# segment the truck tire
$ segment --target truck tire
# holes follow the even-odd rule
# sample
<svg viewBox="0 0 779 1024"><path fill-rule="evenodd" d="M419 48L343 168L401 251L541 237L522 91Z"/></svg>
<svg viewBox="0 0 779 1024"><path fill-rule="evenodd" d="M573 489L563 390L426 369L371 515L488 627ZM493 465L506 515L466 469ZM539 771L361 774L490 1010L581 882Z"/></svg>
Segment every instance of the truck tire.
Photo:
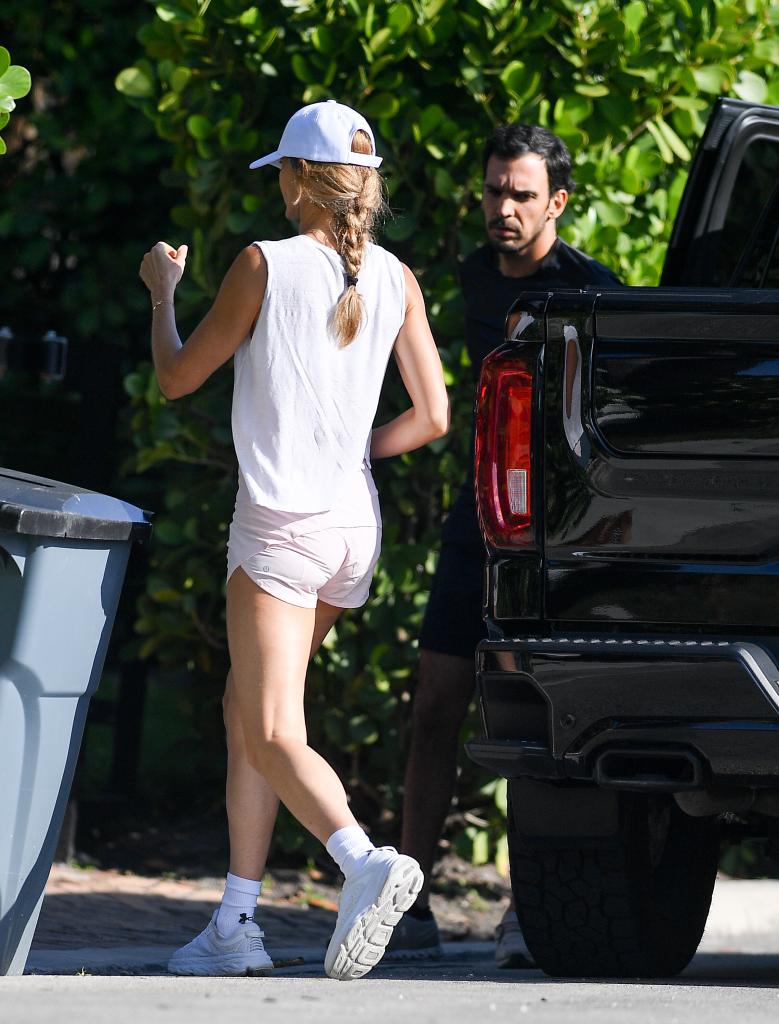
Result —
<svg viewBox="0 0 779 1024"><path fill-rule="evenodd" d="M602 977L658 977L675 975L685 968L697 949L708 916L719 856L719 835L713 818L692 818L681 812L669 795L620 794L620 826L618 834L596 842L564 837L526 839L522 834L521 808L512 805L509 783L508 838L512 887L518 917L528 946L538 966L551 976Z"/></svg>

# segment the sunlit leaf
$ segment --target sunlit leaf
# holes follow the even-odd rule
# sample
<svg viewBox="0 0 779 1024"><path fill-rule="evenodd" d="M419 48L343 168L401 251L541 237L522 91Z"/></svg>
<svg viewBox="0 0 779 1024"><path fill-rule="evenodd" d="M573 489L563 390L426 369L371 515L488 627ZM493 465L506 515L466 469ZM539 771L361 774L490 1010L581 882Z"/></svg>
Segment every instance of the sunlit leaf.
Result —
<svg viewBox="0 0 779 1024"><path fill-rule="evenodd" d="M0 95L4 95L9 96L14 99L19 99L25 96L29 93L31 86L31 76L29 72L26 68L16 65L10 65L0 76Z"/></svg>
<svg viewBox="0 0 779 1024"><path fill-rule="evenodd" d="M148 73L139 67L131 67L123 70L116 76L115 86L118 91L133 98L146 98L154 95L155 85Z"/></svg>
<svg viewBox="0 0 779 1024"><path fill-rule="evenodd" d="M736 82L733 87L733 91L740 99L756 103L764 103L767 97L768 87L765 79L758 75L747 70L742 70L739 74Z"/></svg>
<svg viewBox="0 0 779 1024"><path fill-rule="evenodd" d="M727 86L727 80L721 68L716 66L702 66L702 67L691 69L696 83L701 91L712 94L720 94Z"/></svg>

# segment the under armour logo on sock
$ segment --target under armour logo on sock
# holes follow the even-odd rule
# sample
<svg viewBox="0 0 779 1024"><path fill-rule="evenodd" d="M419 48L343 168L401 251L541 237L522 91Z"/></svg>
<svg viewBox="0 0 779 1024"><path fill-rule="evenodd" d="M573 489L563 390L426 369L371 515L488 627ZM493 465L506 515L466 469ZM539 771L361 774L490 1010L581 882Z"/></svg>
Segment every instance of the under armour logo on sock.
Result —
<svg viewBox="0 0 779 1024"><path fill-rule="evenodd" d="M239 917L239 924L245 924L249 922L254 922L254 918L253 915L249 915L245 913L241 913Z"/></svg>

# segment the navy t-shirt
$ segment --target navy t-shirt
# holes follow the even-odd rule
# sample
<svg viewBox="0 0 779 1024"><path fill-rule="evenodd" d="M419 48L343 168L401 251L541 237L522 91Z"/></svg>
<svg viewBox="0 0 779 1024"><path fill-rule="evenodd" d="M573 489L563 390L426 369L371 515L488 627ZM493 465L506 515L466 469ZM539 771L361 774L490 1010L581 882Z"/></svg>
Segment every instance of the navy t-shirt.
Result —
<svg viewBox="0 0 779 1024"><path fill-rule="evenodd" d="M465 340L476 384L483 359L504 340L505 319L508 311L520 292L533 289L580 288L591 286L613 287L622 284L615 274L603 265L558 238L534 272L524 277L507 277L498 270L498 254L487 245L477 249L466 258L460 268L460 281L465 305ZM442 532L442 541L483 547L476 511L473 476L475 424L472 424L466 480L447 517Z"/></svg>

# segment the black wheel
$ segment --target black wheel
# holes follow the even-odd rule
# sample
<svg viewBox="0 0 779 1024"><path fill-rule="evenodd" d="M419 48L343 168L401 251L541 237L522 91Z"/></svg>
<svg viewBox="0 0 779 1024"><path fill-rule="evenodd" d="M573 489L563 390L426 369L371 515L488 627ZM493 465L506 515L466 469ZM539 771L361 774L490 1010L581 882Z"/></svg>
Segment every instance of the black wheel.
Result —
<svg viewBox="0 0 779 1024"><path fill-rule="evenodd" d="M708 915L718 864L719 840L715 819L685 816L669 795L620 794L620 829L616 836L595 842L572 837L527 841L522 836L521 807L513 807L509 782L508 838L512 887L518 915L528 946L540 968L549 975L587 977L654 977L675 975L687 965L697 949Z"/></svg>

